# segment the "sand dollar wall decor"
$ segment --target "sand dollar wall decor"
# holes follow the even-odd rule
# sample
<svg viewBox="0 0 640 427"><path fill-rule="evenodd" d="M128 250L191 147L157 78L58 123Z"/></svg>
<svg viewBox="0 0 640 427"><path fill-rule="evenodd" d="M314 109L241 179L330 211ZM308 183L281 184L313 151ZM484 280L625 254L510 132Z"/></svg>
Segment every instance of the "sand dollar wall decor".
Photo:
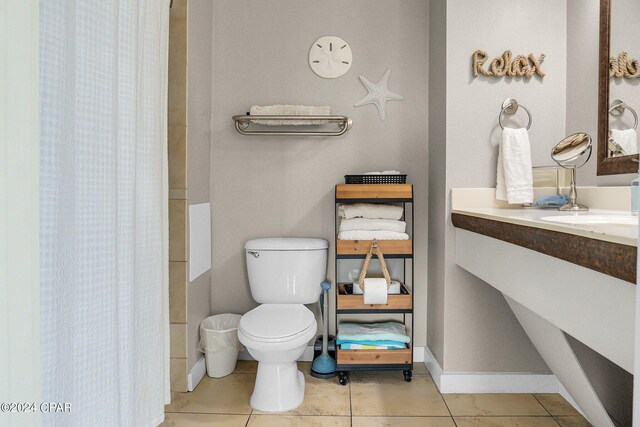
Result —
<svg viewBox="0 0 640 427"><path fill-rule="evenodd" d="M344 40L339 37L333 36L324 36L315 41L311 47L309 53L309 64L314 73L321 77L330 79L339 77L345 74L350 69L352 62L352 52L349 45Z"/></svg>
<svg viewBox="0 0 640 427"><path fill-rule="evenodd" d="M542 78L546 75L541 68L541 64L545 58L545 54L541 54L537 57L532 53L527 56L523 55L513 56L511 51L507 50L502 55L493 59L489 65L485 67L485 64L488 58L488 54L478 48L472 55L472 69L474 78L480 75L499 78L504 76L513 77L522 77L531 78L535 73Z"/></svg>

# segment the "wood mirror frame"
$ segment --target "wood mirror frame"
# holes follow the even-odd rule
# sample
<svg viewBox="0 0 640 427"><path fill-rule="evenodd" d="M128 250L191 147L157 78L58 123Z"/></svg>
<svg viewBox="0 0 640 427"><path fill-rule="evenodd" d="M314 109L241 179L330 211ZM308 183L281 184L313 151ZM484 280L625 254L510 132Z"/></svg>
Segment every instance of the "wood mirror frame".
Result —
<svg viewBox="0 0 640 427"><path fill-rule="evenodd" d="M598 123L597 176L630 173L634 173L638 172L639 165L638 160L638 154L618 157L608 157L609 112L610 58L611 5L611 0L600 0L599 46L599 85L598 108Z"/></svg>

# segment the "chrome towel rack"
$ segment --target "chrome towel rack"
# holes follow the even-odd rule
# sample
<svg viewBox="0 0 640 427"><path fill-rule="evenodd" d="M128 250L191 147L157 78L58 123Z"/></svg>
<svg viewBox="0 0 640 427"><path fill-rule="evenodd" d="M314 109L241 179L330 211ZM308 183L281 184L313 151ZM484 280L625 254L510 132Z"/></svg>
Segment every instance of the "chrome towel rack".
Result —
<svg viewBox="0 0 640 427"><path fill-rule="evenodd" d="M639 118L638 120L638 115L634 109L621 100L617 99L610 104L609 113L610 114L615 117L619 117L623 115L626 110L630 111L634 117L634 123L633 130L637 129Z"/></svg>
<svg viewBox="0 0 640 427"><path fill-rule="evenodd" d="M232 117L235 123L235 127L238 133L242 135L292 136L340 136L345 134L352 126L352 119L346 116L334 115L322 115L318 116L306 115L301 116L289 115L236 115ZM333 131L329 130L283 130L280 128L296 126L299 125L282 125L276 130L256 129L251 131L249 128L251 124L258 121L298 121L302 122L306 125L310 122L316 121L321 125L327 123L337 123L338 129Z"/></svg>
<svg viewBox="0 0 640 427"><path fill-rule="evenodd" d="M529 129L532 123L532 116L528 109L523 106L519 104L517 100L513 98L508 98L503 101L498 120L500 128L505 129L502 121L503 114L511 116L515 115L519 108L521 108L527 113L528 117L528 123L526 127L527 131Z"/></svg>

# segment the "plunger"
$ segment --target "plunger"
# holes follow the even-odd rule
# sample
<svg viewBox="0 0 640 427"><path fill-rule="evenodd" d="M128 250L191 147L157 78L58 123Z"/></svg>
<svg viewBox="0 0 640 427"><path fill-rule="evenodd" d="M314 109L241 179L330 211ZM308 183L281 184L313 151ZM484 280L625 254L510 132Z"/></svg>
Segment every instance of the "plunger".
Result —
<svg viewBox="0 0 640 427"><path fill-rule="evenodd" d="M331 287L330 282L324 281L321 285L323 292L323 305L322 309L323 325L323 331L322 352L312 363L310 374L314 377L322 379L328 379L336 376L336 362L328 353L328 292Z"/></svg>

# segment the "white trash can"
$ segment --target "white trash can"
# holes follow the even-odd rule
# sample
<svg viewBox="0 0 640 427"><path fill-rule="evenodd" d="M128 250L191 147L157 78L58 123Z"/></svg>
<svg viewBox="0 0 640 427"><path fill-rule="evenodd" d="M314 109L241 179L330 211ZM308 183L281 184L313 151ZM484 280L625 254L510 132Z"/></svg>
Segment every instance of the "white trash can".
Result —
<svg viewBox="0 0 640 427"><path fill-rule="evenodd" d="M237 329L241 316L236 314L219 314L207 318L202 321L200 325L200 351L205 354L206 367L208 376L217 378L226 376L230 374L234 371L239 351L243 349L238 339Z"/></svg>

